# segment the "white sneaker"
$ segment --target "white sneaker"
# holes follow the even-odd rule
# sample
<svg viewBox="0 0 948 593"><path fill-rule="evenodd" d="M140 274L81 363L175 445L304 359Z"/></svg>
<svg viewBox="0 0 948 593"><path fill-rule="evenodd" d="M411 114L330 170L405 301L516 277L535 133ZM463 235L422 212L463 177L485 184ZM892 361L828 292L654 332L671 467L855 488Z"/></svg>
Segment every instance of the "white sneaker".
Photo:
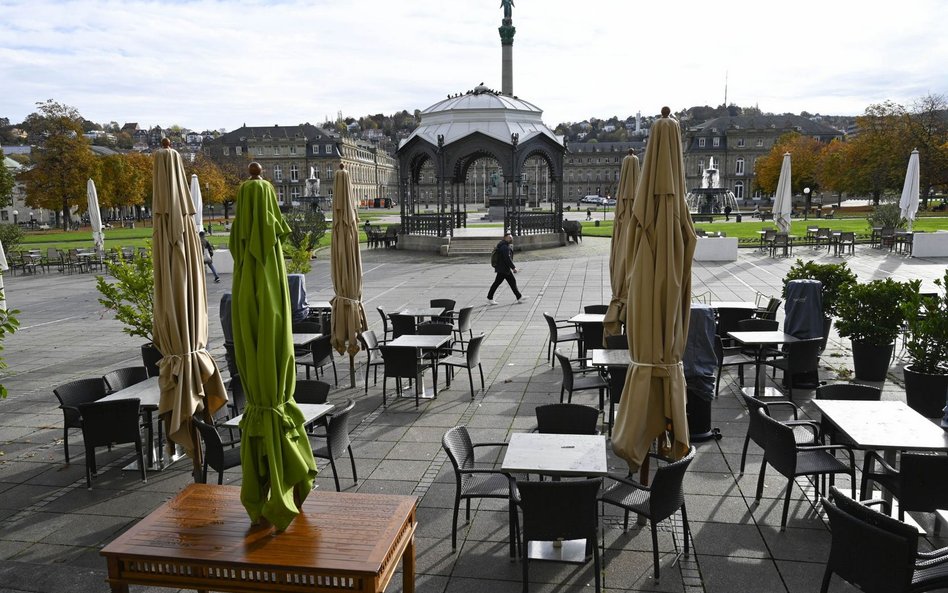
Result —
<svg viewBox="0 0 948 593"><path fill-rule="evenodd" d="M527 297L528 299L527 295L521 295L521 296L516 302L516 304L520 304L526 302Z"/></svg>
<svg viewBox="0 0 948 593"><path fill-rule="evenodd" d="M497 305L500 303L494 299L488 299L488 303L491 305Z"/></svg>

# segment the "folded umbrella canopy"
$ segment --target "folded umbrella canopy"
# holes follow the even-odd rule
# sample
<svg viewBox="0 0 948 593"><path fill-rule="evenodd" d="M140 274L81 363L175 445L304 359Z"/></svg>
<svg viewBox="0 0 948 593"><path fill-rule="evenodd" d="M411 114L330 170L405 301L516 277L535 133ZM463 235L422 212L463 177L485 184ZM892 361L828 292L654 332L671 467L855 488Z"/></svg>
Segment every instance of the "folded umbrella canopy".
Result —
<svg viewBox="0 0 948 593"><path fill-rule="evenodd" d="M155 152L153 183L153 260L155 287L154 300L154 344L163 356L159 363L160 398L158 412L163 419L169 441L181 445L195 460L195 471L199 471L198 461L199 449L195 446L191 417L204 410L206 419L227 403L226 392L215 359L207 352L208 328L206 288L201 245L192 223L193 205L189 199L183 162L178 152L166 147Z"/></svg>
<svg viewBox="0 0 948 593"><path fill-rule="evenodd" d="M783 159L773 206L773 210L774 220L780 231L784 233L788 233L790 228L791 220L792 197L791 184L791 157L790 153L785 153Z"/></svg>
<svg viewBox="0 0 948 593"><path fill-rule="evenodd" d="M350 176L341 164L333 179L333 215L331 241L331 273L335 294L331 301L332 309L332 327L331 344L340 354L348 350L350 357L350 381L354 387L353 356L359 352L358 334L367 329L367 324L362 299L363 284L361 255L358 240L358 213L352 199Z"/></svg>
<svg viewBox="0 0 948 593"><path fill-rule="evenodd" d="M913 222L916 217L918 209L920 196L920 185L919 154L917 148L911 152L900 201L900 214L902 218L908 221L908 232L912 231Z"/></svg>
<svg viewBox="0 0 948 593"><path fill-rule="evenodd" d="M203 202L198 175L192 173L190 183L190 192L194 207L194 224L197 231L200 232L204 230L203 225Z"/></svg>
<svg viewBox="0 0 948 593"><path fill-rule="evenodd" d="M93 240L95 245L96 252L100 255L104 252L104 235L96 187L93 180L89 179L87 183L87 201Z"/></svg>
<svg viewBox="0 0 948 593"><path fill-rule="evenodd" d="M626 460L633 471L640 467L654 439L668 432L668 439L662 443L663 452L673 458L680 458L689 450L689 437L686 413L686 387L682 364L691 306L691 267L697 238L685 200L685 183L680 130L677 121L668 117L670 110L664 106L661 119L653 123L633 207L630 234L628 306L626 321L631 361L613 432L613 448L618 455Z"/></svg>
<svg viewBox="0 0 948 593"><path fill-rule="evenodd" d="M232 327L236 362L247 403L241 423L241 455L242 475L241 500L253 522L265 518L282 532L297 515L302 502L311 490L316 473L316 465L303 423L304 418L294 399L296 368L292 338L290 299L281 240L291 232L279 209L274 188L268 181L259 178L260 168L257 163L250 163L251 179L242 184L238 192L236 214L230 237L230 250L234 259L232 302Z"/></svg>
<svg viewBox="0 0 948 593"><path fill-rule="evenodd" d="M627 254L631 251L629 226L632 218L632 206L635 196L636 186L640 177L639 159L630 150L629 154L623 159L614 214L614 222L610 256L610 270L612 297L604 321L604 337L621 334L623 323L627 315L626 311L628 292L628 263Z"/></svg>

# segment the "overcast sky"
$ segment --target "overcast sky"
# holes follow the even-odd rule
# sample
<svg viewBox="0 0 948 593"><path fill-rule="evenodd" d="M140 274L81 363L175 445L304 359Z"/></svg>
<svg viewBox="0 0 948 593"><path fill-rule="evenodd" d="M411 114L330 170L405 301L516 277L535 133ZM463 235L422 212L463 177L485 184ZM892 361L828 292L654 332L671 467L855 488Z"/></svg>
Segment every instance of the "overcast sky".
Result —
<svg viewBox="0 0 948 593"><path fill-rule="evenodd" d="M35 102L51 99L76 107L85 118L101 123L134 121L144 126L177 124L198 130L256 125L318 123L341 112L349 116L422 109L452 93L468 91L482 81L492 88L501 88L500 0L271 0L267 2L100 0L0 0L0 116L18 122L35 110ZM515 0L514 93L542 108L547 125L598 117L656 114L666 104L674 109L723 103L727 76L729 102L777 113L861 114L869 104L889 99L906 105L929 93L948 94L948 3L944 0L862 1L834 0L691 2L612 0Z"/></svg>

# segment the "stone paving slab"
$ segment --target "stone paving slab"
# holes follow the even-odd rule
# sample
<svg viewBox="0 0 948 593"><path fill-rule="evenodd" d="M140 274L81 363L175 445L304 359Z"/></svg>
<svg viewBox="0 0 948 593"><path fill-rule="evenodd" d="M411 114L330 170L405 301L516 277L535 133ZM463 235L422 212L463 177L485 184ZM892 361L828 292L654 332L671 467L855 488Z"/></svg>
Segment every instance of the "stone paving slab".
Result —
<svg viewBox="0 0 948 593"><path fill-rule="evenodd" d="M520 591L520 564L507 558L505 501L473 501L471 522L459 521L459 550L451 552L450 530L454 475L439 443L446 428L459 424L469 425L474 441L507 441L511 432L533 430L535 405L558 401L561 374L547 362L545 311L563 319L581 311L583 305L609 302L608 240L589 237L582 244L516 254L521 290L530 297L515 305L507 287L500 288L497 307L488 305L484 294L494 275L485 257L449 257L376 249L363 251L365 302L371 329L382 330L375 306L390 310L426 304L429 297L454 297L458 307L473 306L473 328L486 334L482 358L486 390L477 389L472 400L465 376L457 375L450 389L441 382L437 400L394 399L390 381L388 408L382 406L381 385L362 386L364 358L357 357L357 388L348 389L348 364L338 363L340 386L329 395L334 401L352 397L357 403L352 421L353 448L359 479L355 484L347 456L336 461L343 490L411 494L419 497L418 592ZM51 390L58 384L140 363L139 339L122 334L121 325L100 309L92 275L53 273L5 277L8 301L21 311L21 331L7 339L4 353L9 364L2 378L11 395L0 403L0 537L0 591L106 592L104 564L97 552L104 543L180 491L191 480L189 463L181 461L142 484L135 473L120 470L132 452L125 446L98 453L102 470L90 492L85 487L80 431L70 431L72 464L63 463L61 416ZM801 478L793 486L788 529L778 529L785 480L769 470L762 501L754 500L761 450L750 445L745 475L738 472L747 414L737 394L736 372L722 377L720 398L713 403L712 419L725 438L701 444L685 486L692 532L692 555L678 557L683 535L679 516L658 526L662 579L653 579L649 528L633 524L624 532L619 510L604 508L602 531L604 591L668 592L817 591L830 534L813 500L813 486ZM825 262L846 261L860 278L922 279L924 289L943 274L948 260L912 259L860 245L854 257L834 258L821 251L798 247L793 258L773 258L745 249L736 263L694 262L693 292L709 292L713 300L753 300L757 294L779 295L782 278L797 257ZM531 591L591 590L592 566L531 563ZM821 379L830 381L851 364L848 342L833 335L822 360ZM211 352L224 360L217 304L232 278L224 274L222 284L208 284ZM311 300L325 300L332 294L328 260L321 253L306 281ZM885 399L903 398L900 352L883 386ZM483 464L498 466L504 452L495 448L477 452ZM321 461L317 488L334 489L331 470ZM806 416L815 417L810 392L801 391L798 402ZM225 472L225 484L240 484L239 468ZM610 454L610 471L625 472L624 462ZM575 402L594 403L596 394L576 394ZM836 582L832 591L853 590ZM930 540L925 545L946 545L945 540ZM575 355L573 345L563 345L567 354ZM397 578L388 590L400 591Z"/></svg>

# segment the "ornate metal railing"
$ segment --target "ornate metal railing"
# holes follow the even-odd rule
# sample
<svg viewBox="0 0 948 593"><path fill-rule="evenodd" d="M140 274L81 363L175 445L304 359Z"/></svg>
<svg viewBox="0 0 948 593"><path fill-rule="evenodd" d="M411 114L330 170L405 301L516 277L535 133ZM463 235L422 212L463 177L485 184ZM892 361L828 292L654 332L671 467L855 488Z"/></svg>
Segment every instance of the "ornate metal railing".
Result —
<svg viewBox="0 0 948 593"><path fill-rule="evenodd" d="M511 221L511 230L516 236L523 235L550 233L560 232L561 228L561 217L555 213L543 212L545 213L533 212L519 212L514 215Z"/></svg>
<svg viewBox="0 0 948 593"><path fill-rule="evenodd" d="M424 214L412 214L405 217L404 231L408 234L436 236L447 236L451 234L453 224L452 215L449 213L440 214L436 213Z"/></svg>

